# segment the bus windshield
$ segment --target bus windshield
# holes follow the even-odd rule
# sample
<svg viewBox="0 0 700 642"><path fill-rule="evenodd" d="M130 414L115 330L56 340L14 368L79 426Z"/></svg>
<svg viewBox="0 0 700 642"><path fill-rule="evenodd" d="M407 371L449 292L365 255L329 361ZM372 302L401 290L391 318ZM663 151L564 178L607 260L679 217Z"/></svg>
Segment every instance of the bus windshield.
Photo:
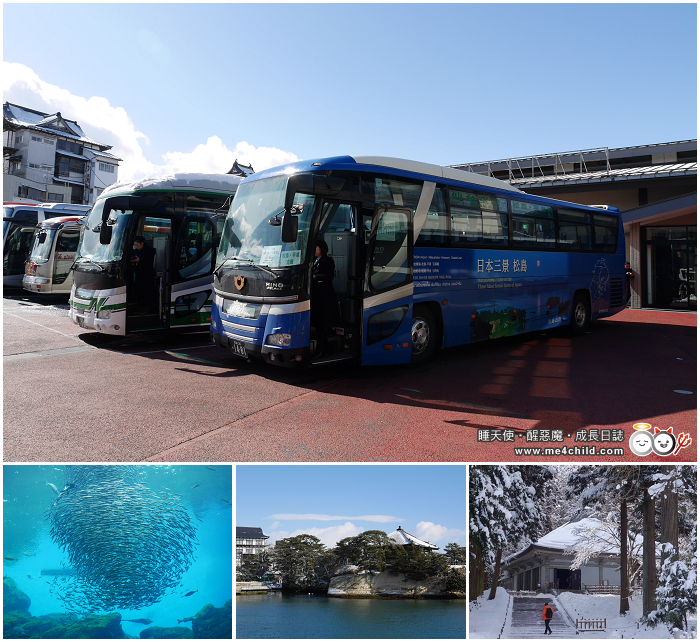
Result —
<svg viewBox="0 0 700 642"><path fill-rule="evenodd" d="M78 251L76 262L109 262L122 260L125 242L130 226L133 212L128 210L126 212L112 211L109 219L112 229L112 237L109 245L100 245L100 235L99 231L102 224L102 213L105 200L101 200L94 207L89 214L85 224L83 234Z"/></svg>
<svg viewBox="0 0 700 642"><path fill-rule="evenodd" d="M217 257L217 265L221 265L227 259L240 259L269 267L284 267L300 264L305 257L309 226L315 198L311 195L297 194L293 203L303 206L299 219L299 231L296 243L283 244L281 240L281 226L270 225L269 219L279 214L278 219L282 218L288 176L284 175L240 185L226 218Z"/></svg>
<svg viewBox="0 0 700 642"><path fill-rule="evenodd" d="M29 260L39 264L48 262L50 257L54 238L57 232L57 229L48 228L46 229L38 229L33 238L32 248L30 253ZM43 242L40 241L40 235L42 231L46 234L45 238Z"/></svg>

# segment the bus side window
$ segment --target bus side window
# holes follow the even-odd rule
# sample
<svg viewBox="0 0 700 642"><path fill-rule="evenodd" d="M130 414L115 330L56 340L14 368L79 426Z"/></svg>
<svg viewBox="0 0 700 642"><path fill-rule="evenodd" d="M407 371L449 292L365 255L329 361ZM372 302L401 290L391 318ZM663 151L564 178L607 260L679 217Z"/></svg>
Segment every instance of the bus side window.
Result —
<svg viewBox="0 0 700 642"><path fill-rule="evenodd" d="M434 194L426 219L415 243L416 246L446 245L448 236L448 220L443 193L441 188L437 187Z"/></svg>
<svg viewBox="0 0 700 642"><path fill-rule="evenodd" d="M569 251L588 250L592 249L592 243L590 223L590 217L588 213L562 208L558 208L559 232L559 242L560 248Z"/></svg>
<svg viewBox="0 0 700 642"><path fill-rule="evenodd" d="M176 252L178 270L181 278L188 279L208 274L212 271L213 251L214 241L213 228L210 220L190 219L182 226L179 243Z"/></svg>

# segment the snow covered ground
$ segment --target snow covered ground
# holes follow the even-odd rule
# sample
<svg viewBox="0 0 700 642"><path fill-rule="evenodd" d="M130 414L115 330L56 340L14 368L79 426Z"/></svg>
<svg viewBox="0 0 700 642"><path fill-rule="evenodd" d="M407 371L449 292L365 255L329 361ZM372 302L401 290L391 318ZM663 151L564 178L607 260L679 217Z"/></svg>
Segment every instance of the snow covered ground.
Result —
<svg viewBox="0 0 700 642"><path fill-rule="evenodd" d="M583 634L586 638L605 639L635 638L642 639L670 639L674 637L665 625L651 627L637 623L642 615L641 595L630 598L630 610L623 618L619 613L619 595L586 595L564 592L555 598L542 594L532 598L541 601L550 600L555 611L552 627L556 629L557 621L574 623L576 619L607 619L607 626L605 632L590 632ZM505 589L498 587L495 600L487 601L488 591L469 606L469 639L515 639L532 636L527 631L518 628L512 620L513 597L509 596ZM697 631L697 621L695 617L688 622L691 630ZM571 637L575 637L575 630L572 625L571 632ZM561 637L561 629L556 637Z"/></svg>
<svg viewBox="0 0 700 642"><path fill-rule="evenodd" d="M475 601L469 603L469 639L498 639L505 624L510 600L508 593L504 588L498 587L495 600L487 601L489 591L487 591Z"/></svg>
<svg viewBox="0 0 700 642"><path fill-rule="evenodd" d="M635 595L629 599L630 609L624 617L619 615L619 595L584 595L564 592L558 596L557 601L568 613L573 620L580 619L607 619L607 628L605 633L595 633L585 634L598 638L636 638L655 639L674 638L667 626L662 624L655 627L651 627L637 622L642 616L642 600L641 595ZM689 626L696 626L696 621L689 621Z"/></svg>

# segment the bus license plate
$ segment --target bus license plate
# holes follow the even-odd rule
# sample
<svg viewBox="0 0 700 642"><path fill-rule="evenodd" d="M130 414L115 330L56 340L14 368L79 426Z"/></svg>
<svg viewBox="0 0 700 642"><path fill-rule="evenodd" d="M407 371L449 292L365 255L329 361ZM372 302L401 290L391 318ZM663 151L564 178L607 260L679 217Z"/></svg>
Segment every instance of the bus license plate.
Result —
<svg viewBox="0 0 700 642"><path fill-rule="evenodd" d="M244 357L247 357L246 349L243 343L239 341L234 340L230 340L230 347L234 353Z"/></svg>

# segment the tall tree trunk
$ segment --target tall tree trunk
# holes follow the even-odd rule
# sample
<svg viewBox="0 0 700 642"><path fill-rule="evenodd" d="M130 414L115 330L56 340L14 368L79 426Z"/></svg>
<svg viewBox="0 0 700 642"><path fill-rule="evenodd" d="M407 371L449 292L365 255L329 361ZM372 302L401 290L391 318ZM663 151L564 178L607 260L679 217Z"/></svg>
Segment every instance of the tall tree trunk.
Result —
<svg viewBox="0 0 700 642"><path fill-rule="evenodd" d="M500 547L496 552L496 556L495 563L492 580L492 584L488 600L493 600L495 598L500 576L501 559L502 555L502 550Z"/></svg>
<svg viewBox="0 0 700 642"><path fill-rule="evenodd" d="M483 556L483 551L479 544L474 541L473 550L475 556L473 560L470 560L469 569L469 597L470 601L475 600L483 594L485 581L485 566Z"/></svg>
<svg viewBox="0 0 700 642"><path fill-rule="evenodd" d="M629 575L628 552L628 525L627 504L626 499L622 499L620 505L620 574L620 614L623 615L629 610Z"/></svg>
<svg viewBox="0 0 700 642"><path fill-rule="evenodd" d="M667 543L672 545L674 549L671 562L678 559L679 530L678 525L678 496L674 486L675 482L675 474L667 484L662 494L660 501L660 510L661 526L659 540L662 543ZM674 473L674 466L663 466L662 470L664 474ZM661 565L669 556L669 554L662 551L661 556Z"/></svg>
<svg viewBox="0 0 700 642"><path fill-rule="evenodd" d="M655 500L650 496L647 488L645 488L643 502L643 567L642 572L643 580L642 584L643 592L643 612L645 616L656 609L655 593L657 578L656 570L655 547L656 540L655 527Z"/></svg>

